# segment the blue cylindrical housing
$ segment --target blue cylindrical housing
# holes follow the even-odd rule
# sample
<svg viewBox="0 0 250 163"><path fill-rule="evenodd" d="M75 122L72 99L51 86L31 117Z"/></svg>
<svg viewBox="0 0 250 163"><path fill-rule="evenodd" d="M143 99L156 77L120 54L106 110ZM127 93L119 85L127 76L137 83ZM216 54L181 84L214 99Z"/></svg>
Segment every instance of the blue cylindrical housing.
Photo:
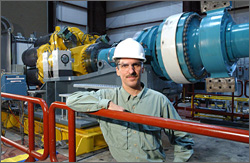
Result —
<svg viewBox="0 0 250 163"><path fill-rule="evenodd" d="M248 23L244 24L232 25L231 30L227 32L230 32L230 38L227 37L226 40L231 42L230 43L232 52L232 56L229 56L230 60L232 60L240 58L249 57L249 25Z"/></svg>
<svg viewBox="0 0 250 163"><path fill-rule="evenodd" d="M99 53L98 57L98 61L103 60L105 61L113 67L114 67L116 66L112 58L113 58L115 47L111 47L113 48L104 49L100 50Z"/></svg>

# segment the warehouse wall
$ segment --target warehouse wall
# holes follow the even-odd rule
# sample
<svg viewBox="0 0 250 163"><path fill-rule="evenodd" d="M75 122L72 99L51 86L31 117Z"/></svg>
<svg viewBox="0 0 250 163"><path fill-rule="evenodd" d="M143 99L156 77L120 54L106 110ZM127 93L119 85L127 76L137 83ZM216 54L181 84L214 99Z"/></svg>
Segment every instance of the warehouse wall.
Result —
<svg viewBox="0 0 250 163"><path fill-rule="evenodd" d="M35 32L37 37L43 36L48 34L48 18L53 15L48 15L48 2L44 1L1 1L1 15L7 18L14 26L14 30L13 34L16 35L20 31L24 37L28 37ZM55 25L62 26L60 27L67 26L72 26L77 27L84 32L88 31L87 30L87 1L56 1L56 13L55 11L56 16Z"/></svg>
<svg viewBox="0 0 250 163"><path fill-rule="evenodd" d="M159 25L162 21L171 15L182 12L182 1L157 1L159 2L151 1L106 1L106 30L111 39L111 43L124 39L128 37L133 37L135 33L149 26ZM48 19L51 15L47 15L48 6L46 1L1 1L1 15L4 16L12 22L15 28L14 35L20 32L27 38L32 33L36 31L37 37L48 34ZM55 25L64 26L66 25L78 27L84 32L88 32L88 14L87 10L88 5L88 1L55 1L56 5L56 18ZM248 1L233 1L233 7L238 9L230 11L230 12L236 23L242 23L249 22L249 8L245 7L250 5Z"/></svg>
<svg viewBox="0 0 250 163"><path fill-rule="evenodd" d="M73 26L78 28L85 33L87 32L87 24L88 20L87 9L87 1L58 1L60 2L56 2L56 25L61 26L59 27L69 26Z"/></svg>
<svg viewBox="0 0 250 163"><path fill-rule="evenodd" d="M21 32L24 37L30 37L30 34L36 33L36 36L42 36L47 34L47 2L45 1L1 1L1 16L3 16L7 18L13 25L14 26L14 30L13 34L15 35L19 32Z"/></svg>
<svg viewBox="0 0 250 163"><path fill-rule="evenodd" d="M135 33L142 30L147 27L158 25L166 18L171 15L176 14L182 12L182 1L172 2L168 1L162 2L146 1L108 1L106 4L107 9L106 18L107 16L106 23L106 29L109 36L112 42L116 42L120 40L124 39L128 37L133 37Z"/></svg>
<svg viewBox="0 0 250 163"><path fill-rule="evenodd" d="M232 1L232 8L229 12L233 19L236 23L236 24L249 23L249 1Z"/></svg>
<svg viewBox="0 0 250 163"><path fill-rule="evenodd" d="M163 21L163 20L172 15L183 12L183 5L182 1L157 1L159 2L151 1L107 1L106 4L107 11L106 16L107 17L106 22L106 27L107 33L111 39L111 43L119 41L124 39L128 37L133 37L135 33L144 29L144 28L156 25L160 25ZM249 22L249 1L233 1L232 4L233 10L229 11L231 15L236 23L245 23Z"/></svg>

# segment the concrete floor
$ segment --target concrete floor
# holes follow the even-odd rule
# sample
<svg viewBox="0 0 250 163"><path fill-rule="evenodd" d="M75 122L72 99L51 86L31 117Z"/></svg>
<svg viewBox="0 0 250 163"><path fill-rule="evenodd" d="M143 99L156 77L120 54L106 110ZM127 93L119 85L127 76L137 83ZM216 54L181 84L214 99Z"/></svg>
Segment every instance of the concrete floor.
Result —
<svg viewBox="0 0 250 163"><path fill-rule="evenodd" d="M242 143L223 139L216 138L200 135L192 134L195 144L194 149L194 153L189 162L249 162L249 144ZM77 156L77 162L116 162L112 157L108 149L109 148L105 148L100 150L81 155L82 156ZM166 152L167 159L166 162L173 162L173 146L169 142L167 137L164 133L162 138L163 142L163 145ZM60 162L68 162L68 149L57 148L61 159ZM13 140L17 140L21 138L17 133L13 133L13 131L7 131L5 136ZM4 146L1 144L2 152ZM29 139L25 137L26 141ZM48 158L47 161L51 161Z"/></svg>
<svg viewBox="0 0 250 163"><path fill-rule="evenodd" d="M248 144L232 141L216 138L204 136L200 135L192 134L193 136L194 142L195 140L194 152L193 156L190 158L189 162L249 162L249 144ZM97 153L83 155L76 158L80 162L116 162L112 157L108 149L104 149ZM167 158L166 157L166 162L172 162L174 157L173 154L173 147L169 142L167 136L163 136L163 143Z"/></svg>
<svg viewBox="0 0 250 163"><path fill-rule="evenodd" d="M194 153L192 157L190 158L189 162L249 162L249 144L217 138L200 135L194 134L192 134L193 139L195 143L194 148ZM79 156L77 157L77 161L80 162L116 162L112 157L108 149L109 148L106 148L101 150ZM163 133L162 136L163 146L166 152L166 162L173 162L174 156L174 152L173 154L174 147L170 144L167 136ZM243 129L247 130L247 128L241 128L239 129ZM186 121L191 121L193 120L187 120L186 118ZM198 122L199 121L192 121L194 122Z"/></svg>

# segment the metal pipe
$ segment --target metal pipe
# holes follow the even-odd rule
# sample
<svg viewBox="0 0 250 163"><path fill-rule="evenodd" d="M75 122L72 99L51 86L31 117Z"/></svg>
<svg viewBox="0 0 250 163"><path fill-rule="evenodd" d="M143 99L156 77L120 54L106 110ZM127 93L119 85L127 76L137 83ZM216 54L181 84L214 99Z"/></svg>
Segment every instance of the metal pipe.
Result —
<svg viewBox="0 0 250 163"><path fill-rule="evenodd" d="M248 91L246 91L247 89L247 83L249 83L249 80L246 80L244 86L244 93L245 97L249 98L249 94L248 96L246 92Z"/></svg>
<svg viewBox="0 0 250 163"><path fill-rule="evenodd" d="M2 38L1 55L1 69L2 69L6 72L11 72L11 67L12 59L13 55L12 57L11 41L12 36L11 29L10 27L8 30L7 28L7 33L2 33L1 38Z"/></svg>
<svg viewBox="0 0 250 163"><path fill-rule="evenodd" d="M49 131L50 145L50 160L53 162L58 162L56 155L56 143L55 124L55 109L58 108L68 110L68 116L69 114L68 121L69 139L69 162L76 162L76 154L75 135L75 111L66 106L64 102L53 102L50 107L49 110L50 127Z"/></svg>
<svg viewBox="0 0 250 163"><path fill-rule="evenodd" d="M2 141L20 150L24 152L37 158L40 157L41 154L35 151L30 151L30 149L26 147L11 140L3 136L1 136L1 141Z"/></svg>
<svg viewBox="0 0 250 163"><path fill-rule="evenodd" d="M69 149L69 161L72 162L76 162L76 151L75 136L76 136L75 131L75 111L71 109L69 109L68 112L68 118L69 122L68 120L69 129L68 127L69 133L69 147L72 147L70 148Z"/></svg>
<svg viewBox="0 0 250 163"><path fill-rule="evenodd" d="M50 148L49 153L51 162L58 162L56 155L56 140L55 125L55 110L56 106L54 107L53 108L53 103L52 103L49 110L49 116L50 122L49 135L50 145L49 143ZM70 147L69 148L70 150Z"/></svg>
<svg viewBox="0 0 250 163"><path fill-rule="evenodd" d="M242 80L238 80L236 81L241 83L241 91L240 95L236 96L234 94L234 97L242 97L243 95L243 81Z"/></svg>
<svg viewBox="0 0 250 163"><path fill-rule="evenodd" d="M228 116L232 116L232 114L233 113L229 112L222 111L218 109L213 109L203 108L201 107L193 109L190 107L182 107L178 106L175 108L179 110L192 111L202 113L217 115ZM249 119L249 114L246 114L234 113L234 116L237 117L245 118Z"/></svg>
<svg viewBox="0 0 250 163"><path fill-rule="evenodd" d="M236 81L241 83L241 94L237 96L233 96L236 97L242 97L243 95L243 81L242 80L238 80Z"/></svg>
<svg viewBox="0 0 250 163"><path fill-rule="evenodd" d="M231 60L237 59L235 58L240 58L249 57L249 24L247 23L245 24L237 24L232 26L230 31L231 35L230 40L231 48L233 56L233 58L234 59L230 58ZM226 40L228 40L227 38Z"/></svg>
<svg viewBox="0 0 250 163"><path fill-rule="evenodd" d="M192 113L192 119L194 119L194 106L195 108L194 101L195 94L194 91L194 84L192 84L192 95L191 99Z"/></svg>
<svg viewBox="0 0 250 163"><path fill-rule="evenodd" d="M231 109L232 114L231 117L231 121L235 120L234 119L234 92L232 92L232 109L231 107L232 111Z"/></svg>
<svg viewBox="0 0 250 163"><path fill-rule="evenodd" d="M16 143L13 141L1 136L1 140L19 149L28 154L29 154L30 157L34 157L42 161L43 160L44 160L48 157L49 151L49 131L48 133L49 127L49 117L48 113L49 113L47 104L46 103L43 99L34 97L19 95L1 92L1 96L4 97L19 100L24 101L28 101L28 115L29 113L28 119L28 123L34 122L34 112L31 114L30 115L31 110L35 111L34 110L29 108L33 108L33 104L39 104L41 107L43 111L43 119L44 137L44 151L42 155L41 154L29 149L26 147ZM34 135L34 133L32 134L30 132L32 132L29 128L29 145L29 147L31 142L31 145L35 137L31 138L31 135L35 136ZM33 128L33 132L34 132L34 130Z"/></svg>
<svg viewBox="0 0 250 163"><path fill-rule="evenodd" d="M177 120L162 118L151 116L143 115L132 113L123 112L107 110L108 109L100 109L102 110L88 114L110 118L127 121L142 124L164 128L168 128L169 129L182 131L191 133L203 135L220 138L225 139L242 142L245 143L249 143L249 131L245 130L223 127L212 125L202 124Z"/></svg>
<svg viewBox="0 0 250 163"><path fill-rule="evenodd" d="M157 117L125 112L113 111L105 109L101 109L101 110L95 112L87 113L88 114L99 116L116 119L126 121L153 126L175 130L183 131L198 134L215 137L225 139L237 141L247 143L249 143L249 131L247 130L237 129L212 125L203 124L192 122L188 122L180 120L176 120L164 118ZM64 104L66 103L60 102L53 102L53 107L58 106L56 107L61 107L71 109Z"/></svg>
<svg viewBox="0 0 250 163"><path fill-rule="evenodd" d="M29 134L28 132L29 138L29 150L31 151L35 150L35 142L34 135L35 137L34 130L34 107L33 103L29 102L28 103L28 118L29 116L28 124L28 128ZM35 158L30 155L26 160L27 161L31 162L35 162Z"/></svg>

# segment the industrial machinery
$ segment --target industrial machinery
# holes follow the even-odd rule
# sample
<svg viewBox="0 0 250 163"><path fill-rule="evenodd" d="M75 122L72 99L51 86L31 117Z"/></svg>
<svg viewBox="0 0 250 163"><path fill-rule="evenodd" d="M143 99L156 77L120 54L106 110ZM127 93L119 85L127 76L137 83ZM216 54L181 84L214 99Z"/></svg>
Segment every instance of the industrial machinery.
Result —
<svg viewBox="0 0 250 163"><path fill-rule="evenodd" d="M143 29L134 35L134 39L142 44L145 50L147 61L145 65L146 69L142 76L142 80L146 86L161 92L172 100L179 96L182 90L182 84L192 84L206 79L207 92L234 92L237 79L232 76L239 58L249 57L249 24L236 24L228 12L229 4L210 10L206 9L206 16L201 16L194 12L182 13L170 16L163 21L159 26L155 26ZM38 68L38 79L41 84L41 90L45 90L45 99L49 106L53 101L61 101L65 95L78 90L109 88L115 87L121 84L119 77L116 76L115 69L115 65L112 58L116 44L111 45L107 44L109 40L107 36L101 36L85 34L75 27L66 27L62 29L57 26L55 32L48 36L47 42L28 50L23 54L23 58L28 58L28 61L23 60L26 65L30 64L31 57L25 57L29 52L36 51L38 60L33 63Z"/></svg>
<svg viewBox="0 0 250 163"><path fill-rule="evenodd" d="M206 8L205 15L202 16L194 12L182 13L170 16L163 21L160 25L146 28L136 33L133 38L144 46L147 62L144 64L145 70L142 76L142 82L148 87L163 93L172 101L179 99L182 92L183 84L191 84L206 80L206 92L235 92L236 88L237 78L233 77L233 73L236 68L237 61L241 58L249 57L249 23L243 24L236 24L229 13L230 4L226 4L210 10ZM113 88L121 85L120 78L116 75L115 64L112 59L116 45L120 42L110 45L108 36L85 34L76 27L68 27L60 28L58 25L53 33L37 39L32 47L23 52L22 57L23 62L26 66L26 76L28 85L35 85L40 88L27 92L33 96L40 95L46 102L49 105L55 101L60 101L64 102L69 94L79 90L83 91L96 90L106 88ZM79 118L76 119L76 128L82 128L98 124L94 119L82 114L78 113ZM56 110L56 122L62 124L67 125L68 121L66 115L68 114L60 110ZM42 111L38 109L35 113L35 117L42 118Z"/></svg>

